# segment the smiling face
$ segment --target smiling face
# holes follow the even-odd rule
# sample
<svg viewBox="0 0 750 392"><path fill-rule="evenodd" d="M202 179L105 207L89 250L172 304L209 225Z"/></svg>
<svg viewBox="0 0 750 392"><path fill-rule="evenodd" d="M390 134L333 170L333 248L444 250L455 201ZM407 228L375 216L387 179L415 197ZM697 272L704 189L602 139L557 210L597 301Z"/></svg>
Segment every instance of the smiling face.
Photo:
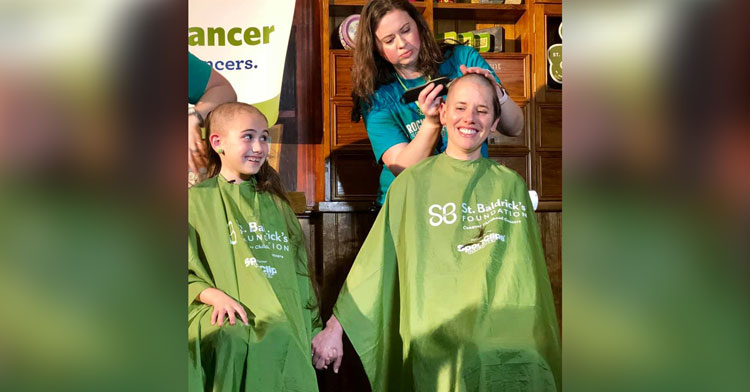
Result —
<svg viewBox="0 0 750 392"><path fill-rule="evenodd" d="M419 34L416 22L409 16L407 12L399 9L395 9L385 14L379 22L375 31L375 38L380 55L393 65L397 70L402 69L415 70L421 44Z"/></svg>
<svg viewBox="0 0 750 392"><path fill-rule="evenodd" d="M474 76L466 76L455 81L450 88L446 102L441 105L440 112L441 122L446 126L448 134L448 144L446 150L446 154L454 158L464 160L475 160L481 156L481 146L490 133L497 125L499 118L495 118L493 107L493 102L496 98L494 89L489 82L482 81L483 76L476 75Z"/></svg>
<svg viewBox="0 0 750 392"><path fill-rule="evenodd" d="M221 173L224 178L231 181L240 182L247 180L258 172L268 156L269 150L269 135L267 122L262 115L246 110L239 110L217 126L217 131L210 136L211 144L215 151L224 150L219 155L221 162Z"/></svg>

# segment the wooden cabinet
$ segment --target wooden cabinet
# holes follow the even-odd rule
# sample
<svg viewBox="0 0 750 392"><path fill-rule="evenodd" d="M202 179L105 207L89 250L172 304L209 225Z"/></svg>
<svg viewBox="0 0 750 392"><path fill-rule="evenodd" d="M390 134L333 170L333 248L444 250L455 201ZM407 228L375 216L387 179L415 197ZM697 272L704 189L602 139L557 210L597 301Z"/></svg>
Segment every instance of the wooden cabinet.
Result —
<svg viewBox="0 0 750 392"><path fill-rule="evenodd" d="M499 76L510 97L518 103L530 101L531 96L531 60L529 54L521 53L484 53L482 56Z"/></svg>
<svg viewBox="0 0 750 392"><path fill-rule="evenodd" d="M375 160L363 121L355 122L351 121L351 112L353 105L351 97L352 87L351 75L353 60L349 51L341 49L329 49L327 55L328 75L327 79L328 85L323 94L324 132L323 149L325 157L323 163L326 174L324 200L317 200L338 202L357 201L374 201L377 195L379 178L381 167ZM353 0L345 3L354 3Z"/></svg>
<svg viewBox="0 0 750 392"><path fill-rule="evenodd" d="M332 125L331 134L331 142L332 148L342 148L346 146L368 146L370 145L365 126L362 121L358 122L351 122L350 115L353 105L349 102L333 102L331 105L331 121Z"/></svg>
<svg viewBox="0 0 750 392"><path fill-rule="evenodd" d="M343 50L330 50L330 66L331 70L330 75L330 99L337 99L350 100L352 91L352 81L351 76L353 61L350 51Z"/></svg>
<svg viewBox="0 0 750 392"><path fill-rule="evenodd" d="M372 201L374 197L377 193L381 168L376 162L372 153L355 150L350 150L342 149L331 156L330 161L330 167L331 193L329 199L332 201Z"/></svg>
<svg viewBox="0 0 750 392"><path fill-rule="evenodd" d="M507 154L500 152L491 154L490 157L497 162L515 171L528 183L531 175L530 168L530 161L528 153L522 154L505 155Z"/></svg>
<svg viewBox="0 0 750 392"><path fill-rule="evenodd" d="M534 116L533 126L534 144L532 149L533 173L532 187L536 189L539 194L540 204L545 209L556 209L561 204L562 192L562 84L554 82L549 75L548 49L551 45L562 41L559 32L562 21L562 7L559 1L550 1L536 1L530 11L533 15L533 23L535 34L533 45L533 55L535 60L533 84L534 88Z"/></svg>

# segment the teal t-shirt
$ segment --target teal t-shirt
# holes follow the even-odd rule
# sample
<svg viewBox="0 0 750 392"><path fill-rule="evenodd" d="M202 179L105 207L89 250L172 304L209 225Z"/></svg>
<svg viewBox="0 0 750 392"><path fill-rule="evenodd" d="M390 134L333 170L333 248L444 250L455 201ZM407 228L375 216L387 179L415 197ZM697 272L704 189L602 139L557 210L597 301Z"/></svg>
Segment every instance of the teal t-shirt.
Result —
<svg viewBox="0 0 750 392"><path fill-rule="evenodd" d="M212 69L209 64L201 60L188 51L188 79L189 84L188 93L188 102L192 104L197 103L205 91Z"/></svg>
<svg viewBox="0 0 750 392"><path fill-rule="evenodd" d="M362 108L363 118L376 160L382 164L382 156L388 149L397 144L410 142L416 135L423 120L424 116L418 112L416 102L404 105L400 100L405 90L397 80L389 84L383 85L370 97L371 105ZM438 70L440 74L432 77L446 76L452 79L461 76L460 65L465 65L469 67L480 67L490 70L498 82L500 81L490 66L473 48L461 45L456 45L451 54ZM382 205L387 191L396 176L384 165L380 177L377 201L378 205ZM413 88L425 83L425 79L421 78L402 79L406 88ZM447 134L443 129L442 138L438 143L435 153L443 152L447 145ZM486 142L482 146L481 152L483 157L488 157L488 146Z"/></svg>

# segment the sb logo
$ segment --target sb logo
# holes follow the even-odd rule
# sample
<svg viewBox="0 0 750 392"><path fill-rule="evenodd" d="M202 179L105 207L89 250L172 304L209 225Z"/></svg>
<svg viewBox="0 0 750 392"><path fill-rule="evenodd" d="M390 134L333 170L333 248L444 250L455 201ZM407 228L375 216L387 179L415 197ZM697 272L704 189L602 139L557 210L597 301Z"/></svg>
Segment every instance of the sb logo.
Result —
<svg viewBox="0 0 750 392"><path fill-rule="evenodd" d="M438 204L431 205L428 210L428 212L431 216L429 223L433 226L438 226L444 223L447 224L452 224L456 222L457 217L455 213L456 209L456 204L451 202L442 206Z"/></svg>

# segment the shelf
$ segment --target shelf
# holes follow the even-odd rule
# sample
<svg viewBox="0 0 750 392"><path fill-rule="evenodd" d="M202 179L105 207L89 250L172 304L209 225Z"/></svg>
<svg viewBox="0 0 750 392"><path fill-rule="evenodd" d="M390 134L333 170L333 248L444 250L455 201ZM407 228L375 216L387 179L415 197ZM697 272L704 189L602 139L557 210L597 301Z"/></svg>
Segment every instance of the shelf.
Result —
<svg viewBox="0 0 750 392"><path fill-rule="evenodd" d="M329 202L319 202L315 207L313 211L318 212L373 212L379 209L379 208L374 201L331 201Z"/></svg>
<svg viewBox="0 0 750 392"><path fill-rule="evenodd" d="M363 6L368 0L330 0L329 3L330 6L337 6L341 5L346 6ZM425 7L425 1L420 1L418 2L412 2L412 5L419 9Z"/></svg>
<svg viewBox="0 0 750 392"><path fill-rule="evenodd" d="M364 5L367 0L330 0L329 5L329 15L336 17L345 17L352 14L360 14ZM426 3L422 1L420 2L412 2L411 4L420 11L423 12L426 7Z"/></svg>
<svg viewBox="0 0 750 392"><path fill-rule="evenodd" d="M329 3L332 6L344 5L345 6L363 6L366 2L366 0L330 0Z"/></svg>
<svg viewBox="0 0 750 392"><path fill-rule="evenodd" d="M434 15L434 19L473 19L478 21L493 22L499 24L515 24L527 9L525 4L516 5L496 4L458 3L435 3L433 11Z"/></svg>

